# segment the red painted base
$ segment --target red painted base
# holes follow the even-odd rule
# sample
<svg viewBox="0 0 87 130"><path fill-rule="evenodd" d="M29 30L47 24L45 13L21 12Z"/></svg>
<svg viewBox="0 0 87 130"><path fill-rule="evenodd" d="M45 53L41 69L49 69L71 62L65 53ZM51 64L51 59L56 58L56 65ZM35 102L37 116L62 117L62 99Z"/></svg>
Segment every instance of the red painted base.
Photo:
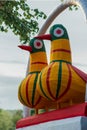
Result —
<svg viewBox="0 0 87 130"><path fill-rule="evenodd" d="M28 126L35 125L37 124L51 121L64 119L67 118L75 117L80 116L87 116L87 103L81 103L83 104L74 105L70 107L59 110L56 110L52 111L37 115L33 116L32 116L25 118L22 119L17 122L16 127L17 129L20 128Z"/></svg>

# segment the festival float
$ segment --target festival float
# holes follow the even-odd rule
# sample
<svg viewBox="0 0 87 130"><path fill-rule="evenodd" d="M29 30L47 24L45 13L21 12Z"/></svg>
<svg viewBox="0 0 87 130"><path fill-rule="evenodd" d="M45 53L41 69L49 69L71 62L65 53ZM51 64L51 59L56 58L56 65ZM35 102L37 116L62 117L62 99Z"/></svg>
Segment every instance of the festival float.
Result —
<svg viewBox="0 0 87 130"><path fill-rule="evenodd" d="M18 121L16 125L16 130L69 130L87 130L87 102L86 104L87 98L87 74L80 70L72 64L72 59L70 43L68 32L66 28L61 24L56 24L50 27L49 34L45 34L46 31L56 17L63 11L67 8L72 5L76 5L81 7L84 12L84 13L87 17L87 1L81 0L70 0L65 2L56 8L50 15L40 30L39 34L31 40L29 45L19 45L20 49L26 50L30 52L30 59L28 68L29 71L27 75L20 84L18 90L18 97L20 102L25 106L35 109L35 115L27 117L24 118ZM45 41L43 40L50 40L51 47L50 54L50 62L48 65L46 53L45 46L44 47ZM40 109L44 109L46 111L41 114L39 112Z"/></svg>

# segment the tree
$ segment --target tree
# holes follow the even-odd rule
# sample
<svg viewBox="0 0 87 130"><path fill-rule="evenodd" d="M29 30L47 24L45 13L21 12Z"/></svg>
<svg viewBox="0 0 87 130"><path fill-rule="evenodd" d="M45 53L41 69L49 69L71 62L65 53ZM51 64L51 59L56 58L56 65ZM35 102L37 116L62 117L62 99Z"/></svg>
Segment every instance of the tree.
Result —
<svg viewBox="0 0 87 130"><path fill-rule="evenodd" d="M39 9L31 9L27 3L26 0L11 0L13 1L7 0L3 0L5 1L0 1L0 31L2 31L3 33L3 31L7 32L9 28L13 31L14 34L19 36L20 40L22 43L26 43L30 41L30 39L33 35L39 31L38 23L38 19L40 18L45 19L46 17L46 16L43 12L38 10ZM71 11L73 8L74 7L77 11L78 7L77 8L78 3L76 2L80 2L80 0L78 1L79 0L71 1L72 0L68 1L70 2L70 6L69 7ZM62 2L64 2L64 0L59 0ZM85 0L81 1L82 2Z"/></svg>
<svg viewBox="0 0 87 130"><path fill-rule="evenodd" d="M13 111L8 110L4 110L0 109L0 130L15 130L16 128L16 122L20 119L22 118L22 110L11 110Z"/></svg>
<svg viewBox="0 0 87 130"><path fill-rule="evenodd" d="M31 36L38 32L39 29L38 24L38 19L40 18L45 19L46 17L46 16L43 12L38 10L39 9L31 9L28 4L27 4L25 0L14 0L12 1L7 0L1 1L0 2L0 31L5 32L7 32L9 28L13 31L14 34L19 36L21 42L26 43L30 41Z"/></svg>
<svg viewBox="0 0 87 130"><path fill-rule="evenodd" d="M39 31L38 22L38 21L40 18L45 19L46 17L46 16L43 12L38 10L39 9L31 9L28 4L27 4L25 0L12 0L14 1L7 0L3 0L5 1L0 1L0 31L5 32L7 32L10 28L14 34L18 36L19 36L20 41L23 43L29 43L30 40L33 35Z"/></svg>
<svg viewBox="0 0 87 130"><path fill-rule="evenodd" d="M13 130L13 122L11 120L11 116L7 111L0 109L0 130Z"/></svg>
<svg viewBox="0 0 87 130"><path fill-rule="evenodd" d="M16 110L12 116L12 118L13 126L14 130L17 128L15 128L17 121L21 119L22 118L23 118L22 114L23 116L22 111L23 110Z"/></svg>

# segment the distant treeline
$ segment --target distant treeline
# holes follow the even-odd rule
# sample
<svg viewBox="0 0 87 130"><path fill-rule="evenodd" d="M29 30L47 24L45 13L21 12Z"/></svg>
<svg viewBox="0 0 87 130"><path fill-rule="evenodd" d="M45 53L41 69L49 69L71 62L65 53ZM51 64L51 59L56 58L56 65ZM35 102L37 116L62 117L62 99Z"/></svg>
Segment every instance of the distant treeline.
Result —
<svg viewBox="0 0 87 130"><path fill-rule="evenodd" d="M6 110L0 109L0 130L16 130L16 125L17 121L23 118L23 110ZM32 108L30 114L31 116L35 115L35 110L33 109ZM40 111L39 109L39 114L45 112L45 110L41 109Z"/></svg>
<svg viewBox="0 0 87 130"><path fill-rule="evenodd" d="M0 109L0 130L15 130L16 128L15 129L16 126L16 122L20 119L24 117L22 117L23 113L22 115L23 111L21 110L6 110Z"/></svg>

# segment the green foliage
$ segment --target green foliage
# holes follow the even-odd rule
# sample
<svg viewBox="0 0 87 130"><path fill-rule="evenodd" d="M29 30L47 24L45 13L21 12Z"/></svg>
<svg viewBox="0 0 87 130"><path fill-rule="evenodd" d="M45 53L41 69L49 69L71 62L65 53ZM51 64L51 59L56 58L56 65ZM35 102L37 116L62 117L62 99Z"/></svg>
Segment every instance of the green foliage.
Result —
<svg viewBox="0 0 87 130"><path fill-rule="evenodd" d="M39 9L31 9L27 3L26 0L1 0L0 3L0 31L5 32L7 32L10 28L14 34L18 36L19 36L19 38L22 43L26 43L30 41L31 37L36 34L39 30L38 23L38 21L40 18L45 19L46 17L46 16L43 12L38 10ZM68 9L72 10L74 9L76 10L78 9L77 6L72 6ZM62 2L65 0L59 0Z"/></svg>
<svg viewBox="0 0 87 130"><path fill-rule="evenodd" d="M39 29L38 24L38 19L41 18L45 19L46 17L46 16L43 12L38 10L39 9L30 9L29 5L27 4L25 0L11 0L13 1L3 0L5 1L0 1L0 31L2 31L7 32L9 28L13 31L14 34L19 36L20 37L20 41L22 41L24 43L29 42L31 37L36 33L37 33Z"/></svg>
<svg viewBox="0 0 87 130"><path fill-rule="evenodd" d="M70 6L69 9L70 11L74 10L78 10L78 6L74 5L72 6Z"/></svg>
<svg viewBox="0 0 87 130"><path fill-rule="evenodd" d="M18 120L19 120L24 117L22 115L22 110L18 110L16 111L15 111L12 117L13 127L14 129L15 127L15 126Z"/></svg>
<svg viewBox="0 0 87 130"><path fill-rule="evenodd" d="M0 109L0 130L15 130L16 128L15 129L17 121L21 119L22 117L22 110L18 110L8 111Z"/></svg>
<svg viewBox="0 0 87 130"><path fill-rule="evenodd" d="M21 110L6 110L0 109L0 130L16 130L16 125L17 121L23 118L23 111ZM35 109L31 109L31 116L35 115ZM39 112L39 114L44 112L45 110L44 109L40 109Z"/></svg>
<svg viewBox="0 0 87 130"><path fill-rule="evenodd" d="M11 120L11 116L8 114L9 113L3 110L0 110L0 130L14 130L12 128L13 124Z"/></svg>
<svg viewBox="0 0 87 130"><path fill-rule="evenodd" d="M70 6L69 9L70 11L74 10L78 10L78 6L74 5L72 6ZM64 0L59 0L62 2L64 2Z"/></svg>

